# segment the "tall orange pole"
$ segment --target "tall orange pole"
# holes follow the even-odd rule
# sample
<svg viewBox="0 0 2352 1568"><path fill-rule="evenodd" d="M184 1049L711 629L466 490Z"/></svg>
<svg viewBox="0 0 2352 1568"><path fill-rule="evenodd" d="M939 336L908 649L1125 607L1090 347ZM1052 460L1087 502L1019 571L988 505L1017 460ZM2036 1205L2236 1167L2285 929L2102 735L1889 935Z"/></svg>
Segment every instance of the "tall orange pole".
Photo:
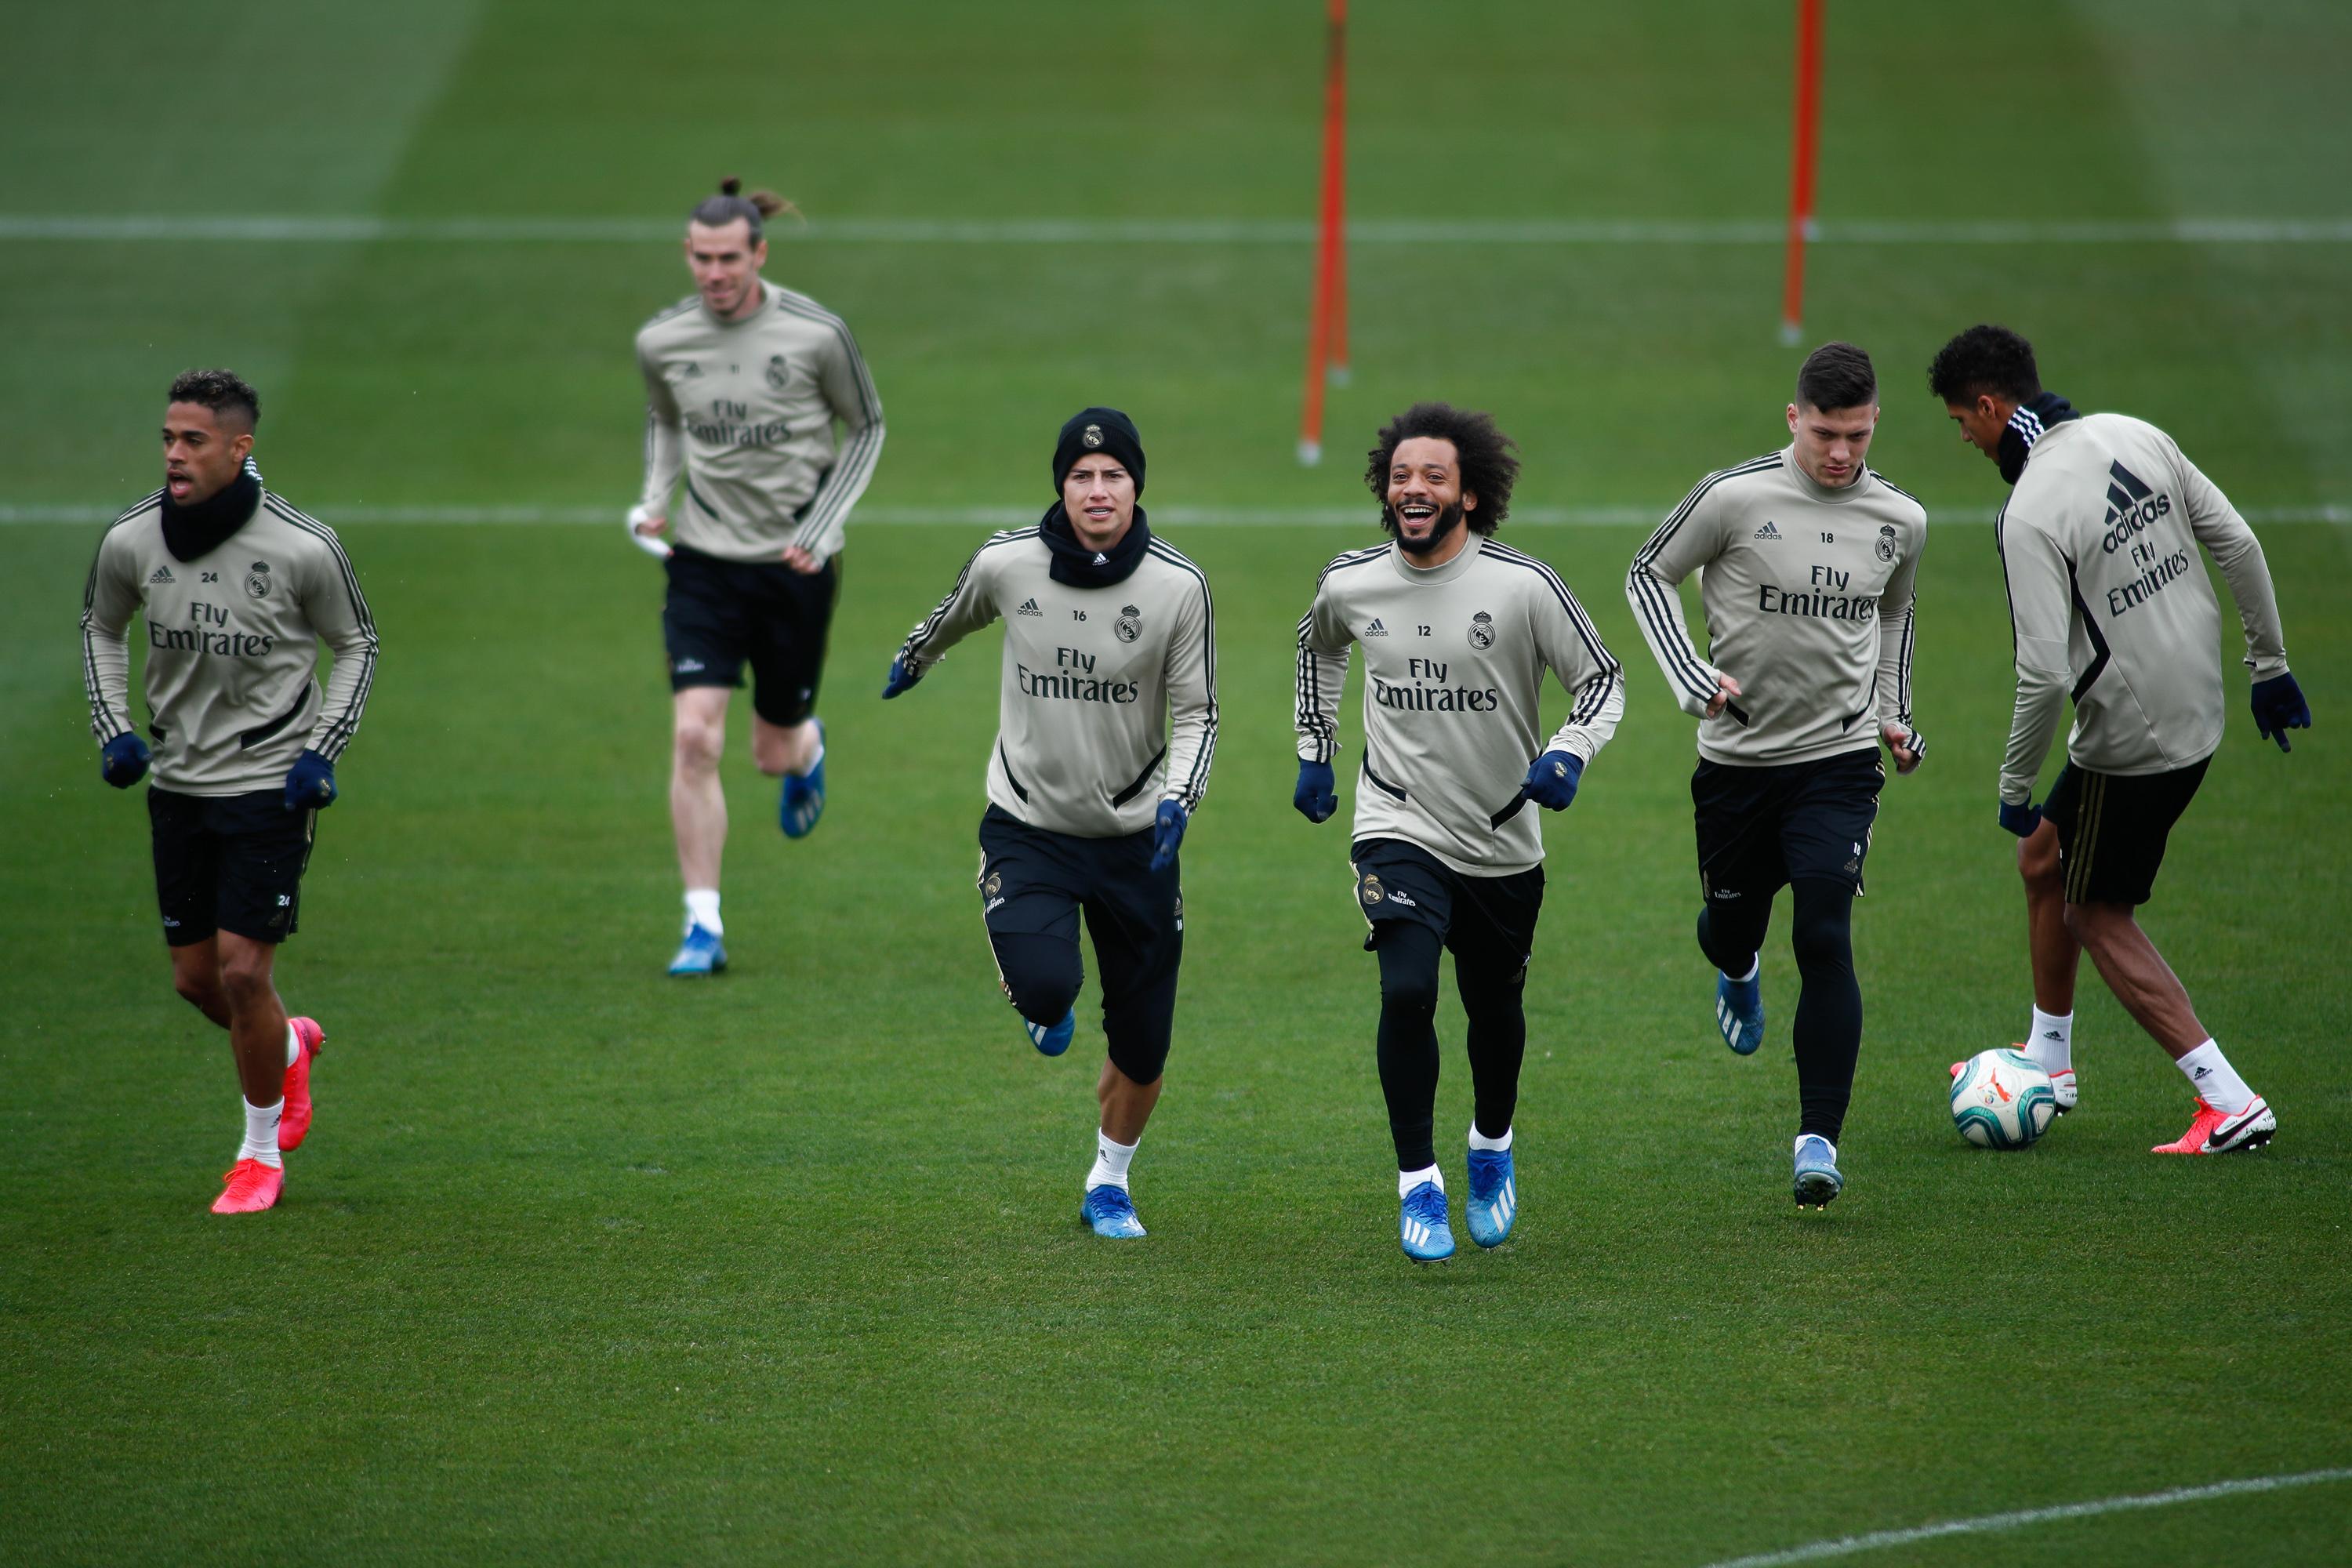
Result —
<svg viewBox="0 0 2352 1568"><path fill-rule="evenodd" d="M1328 381L1345 381L1347 374L1344 261L1344 136L1346 0L1328 0L1327 72L1319 230L1304 398L1297 456L1301 465L1313 466L1320 462L1325 387Z"/></svg>
<svg viewBox="0 0 2352 1568"><path fill-rule="evenodd" d="M1783 342L1794 345L1801 337L1806 247L1815 231L1815 200L1823 0L1798 0L1795 91L1790 203L1787 235L1781 336Z"/></svg>

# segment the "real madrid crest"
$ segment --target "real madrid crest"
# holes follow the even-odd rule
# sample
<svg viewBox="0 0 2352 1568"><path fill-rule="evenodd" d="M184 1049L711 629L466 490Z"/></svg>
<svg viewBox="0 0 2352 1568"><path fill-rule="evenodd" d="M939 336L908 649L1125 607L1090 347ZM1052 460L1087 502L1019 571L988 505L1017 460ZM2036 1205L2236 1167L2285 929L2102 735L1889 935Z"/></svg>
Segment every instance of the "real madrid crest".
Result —
<svg viewBox="0 0 2352 1568"><path fill-rule="evenodd" d="M1895 557L1895 530L1890 525L1883 525L1875 548L1877 558L1885 563L1892 563Z"/></svg>
<svg viewBox="0 0 2352 1568"><path fill-rule="evenodd" d="M765 368L765 380L772 389L781 392L786 389L790 376L790 367L784 356L778 354L771 357Z"/></svg>
<svg viewBox="0 0 2352 1568"><path fill-rule="evenodd" d="M1379 904L1385 898L1385 891L1376 874L1366 874L1362 879L1360 893L1362 902L1368 907Z"/></svg>
<svg viewBox="0 0 2352 1568"><path fill-rule="evenodd" d="M1103 437L1099 426L1090 424L1085 429L1082 435L1082 444L1090 450L1099 448L1103 444Z"/></svg>
<svg viewBox="0 0 2352 1568"><path fill-rule="evenodd" d="M1139 608L1133 605L1122 606L1118 619L1114 624L1115 634L1120 641L1131 643L1137 640L1140 633L1140 616Z"/></svg>
<svg viewBox="0 0 2352 1568"><path fill-rule="evenodd" d="M1482 611L1474 614L1468 634L1469 644L1476 650L1485 651L1491 648L1496 638L1491 614Z"/></svg>
<svg viewBox="0 0 2352 1568"><path fill-rule="evenodd" d="M982 884L981 889L984 897L992 900L997 897L1001 889L1002 884L1001 873L991 873Z"/></svg>
<svg viewBox="0 0 2352 1568"><path fill-rule="evenodd" d="M266 563L254 562L245 580L245 586L249 595L257 599L267 597L270 590L269 567Z"/></svg>

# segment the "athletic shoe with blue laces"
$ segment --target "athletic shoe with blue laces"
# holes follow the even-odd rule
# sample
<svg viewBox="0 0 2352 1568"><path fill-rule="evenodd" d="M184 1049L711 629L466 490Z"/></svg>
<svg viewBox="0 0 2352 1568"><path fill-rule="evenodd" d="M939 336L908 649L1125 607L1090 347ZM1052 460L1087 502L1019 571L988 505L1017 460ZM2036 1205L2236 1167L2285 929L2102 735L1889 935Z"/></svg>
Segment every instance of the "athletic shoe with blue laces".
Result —
<svg viewBox="0 0 2352 1568"><path fill-rule="evenodd" d="M1501 1244L1511 1233L1517 1205L1512 1152L1472 1149L1468 1154L1469 1195L1465 1204L1465 1220L1475 1243L1488 1249Z"/></svg>
<svg viewBox="0 0 2352 1568"><path fill-rule="evenodd" d="M1843 1179L1835 1163L1835 1150L1828 1141L1817 1135L1806 1135L1799 1139L1794 1148L1793 1198L1801 1207L1823 1208L1842 1192Z"/></svg>
<svg viewBox="0 0 2352 1568"><path fill-rule="evenodd" d="M1404 1196L1401 1205L1400 1226L1401 1242L1407 1257L1415 1261L1436 1261L1450 1258L1456 1249L1448 1221L1447 1195L1435 1182L1423 1182Z"/></svg>
<svg viewBox="0 0 2352 1568"><path fill-rule="evenodd" d="M786 837L796 839L807 836L818 823L825 805L824 763L823 753L824 729L823 721L817 721L820 756L806 774L786 774L783 778L779 808L781 828Z"/></svg>
<svg viewBox="0 0 2352 1568"><path fill-rule="evenodd" d="M1752 1055L1763 1042L1765 1023L1759 966L1758 973L1745 981L1735 980L1718 971L1716 1016L1724 1040L1732 1051L1742 1056Z"/></svg>
<svg viewBox="0 0 2352 1568"><path fill-rule="evenodd" d="M1074 1005L1058 1022L1049 1026L1038 1025L1024 1017L1023 1026L1030 1041L1041 1054L1049 1057L1057 1057L1066 1051L1074 1037L1075 1026Z"/></svg>
<svg viewBox="0 0 2352 1568"><path fill-rule="evenodd" d="M668 975L675 977L706 976L723 971L728 963L725 950L718 935L697 924L690 924L680 947L668 966Z"/></svg>
<svg viewBox="0 0 2352 1568"><path fill-rule="evenodd" d="M1108 1238L1132 1238L1145 1237L1148 1233L1140 1223L1127 1188L1105 1183L1091 1187L1086 1192L1079 1213L1080 1223L1089 1226L1096 1236Z"/></svg>

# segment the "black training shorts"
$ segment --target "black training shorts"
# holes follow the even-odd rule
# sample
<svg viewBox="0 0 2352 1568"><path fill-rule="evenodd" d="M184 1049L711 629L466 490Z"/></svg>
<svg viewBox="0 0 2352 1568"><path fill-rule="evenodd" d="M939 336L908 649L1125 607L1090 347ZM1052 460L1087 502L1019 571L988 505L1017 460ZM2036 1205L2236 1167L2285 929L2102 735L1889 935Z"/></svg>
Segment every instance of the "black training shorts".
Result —
<svg viewBox="0 0 2352 1568"><path fill-rule="evenodd" d="M1703 898L1709 903L1771 900L1780 887L1800 879L1841 882L1860 893L1885 772L1874 748L1800 763L1754 766L1699 762L1692 782L1696 844Z"/></svg>
<svg viewBox="0 0 2352 1568"><path fill-rule="evenodd" d="M1395 837L1358 840L1351 847L1357 904L1370 926L1364 946L1374 949L1382 922L1405 921L1427 926L1456 954L1467 949L1524 963L1530 954L1546 882L1541 866L1493 878L1460 874L1419 846Z"/></svg>
<svg viewBox="0 0 2352 1568"><path fill-rule="evenodd" d="M2210 758L2182 769L2147 775L2118 775L2090 772L2069 763L2062 771L2043 805L2044 815L2059 833L2066 903L2112 903L2136 906L2147 902L2166 850L2168 833L2197 793Z"/></svg>
<svg viewBox="0 0 2352 1568"><path fill-rule="evenodd" d="M205 942L220 931L272 944L282 941L297 930L299 887L314 838L316 810L287 811L282 788L229 796L195 796L155 787L147 792L159 903L167 943L175 947Z"/></svg>
<svg viewBox="0 0 2352 1568"><path fill-rule="evenodd" d="M664 635L673 691L697 687L740 688L747 662L753 677L753 710L769 723L787 727L803 722L813 711L823 671L827 636L841 581L838 555L814 574L803 574L781 562L735 562L679 547L666 561L668 583L663 610Z"/></svg>

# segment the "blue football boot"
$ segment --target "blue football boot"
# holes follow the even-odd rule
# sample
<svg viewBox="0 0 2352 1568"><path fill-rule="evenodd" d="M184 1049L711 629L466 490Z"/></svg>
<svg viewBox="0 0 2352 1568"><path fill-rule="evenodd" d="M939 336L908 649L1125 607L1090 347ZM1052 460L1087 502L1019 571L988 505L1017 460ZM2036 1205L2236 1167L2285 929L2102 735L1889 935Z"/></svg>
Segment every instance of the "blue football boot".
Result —
<svg viewBox="0 0 2352 1568"><path fill-rule="evenodd" d="M1469 1194L1465 1204L1465 1220L1474 1242L1485 1249L1496 1247L1508 1237L1516 1216L1517 1202L1513 1156L1511 1151L1470 1150L1468 1155Z"/></svg>
<svg viewBox="0 0 2352 1568"><path fill-rule="evenodd" d="M1794 1147L1793 1199L1801 1207L1822 1209L1841 1194L1844 1181L1835 1163L1835 1150L1828 1141L1815 1134L1800 1137Z"/></svg>
<svg viewBox="0 0 2352 1568"><path fill-rule="evenodd" d="M1075 1029L1075 1010L1073 1005L1058 1022L1049 1026L1038 1025L1024 1017L1022 1021L1024 1031L1031 1042L1041 1054L1049 1057L1057 1057L1066 1052L1073 1039Z"/></svg>
<svg viewBox="0 0 2352 1568"><path fill-rule="evenodd" d="M667 973L673 977L695 977L710 975L724 971L727 965L727 955L719 937L698 924L689 924L680 947L669 963Z"/></svg>
<svg viewBox="0 0 2352 1568"><path fill-rule="evenodd" d="M1743 981L1737 981L1718 972L1716 1016L1724 1040L1732 1051L1742 1056L1752 1055L1763 1043L1765 1021L1761 992L1759 965L1757 973Z"/></svg>
<svg viewBox="0 0 2352 1568"><path fill-rule="evenodd" d="M807 836L819 822L825 805L824 761L823 754L824 727L822 720L816 721L819 735L819 757L806 774L787 774L783 777L779 810L781 828L786 837L797 839Z"/></svg>
<svg viewBox="0 0 2352 1568"><path fill-rule="evenodd" d="M1089 1226L1096 1236L1108 1238L1133 1238L1145 1237L1148 1233L1140 1223L1127 1188L1105 1183L1087 1189L1079 1213L1080 1223Z"/></svg>
<svg viewBox="0 0 2352 1568"><path fill-rule="evenodd" d="M1428 1262L1449 1258L1456 1249L1449 1225L1446 1194L1435 1182L1423 1182L1403 1197L1401 1204L1400 1225L1401 1242L1407 1257L1414 1261Z"/></svg>

